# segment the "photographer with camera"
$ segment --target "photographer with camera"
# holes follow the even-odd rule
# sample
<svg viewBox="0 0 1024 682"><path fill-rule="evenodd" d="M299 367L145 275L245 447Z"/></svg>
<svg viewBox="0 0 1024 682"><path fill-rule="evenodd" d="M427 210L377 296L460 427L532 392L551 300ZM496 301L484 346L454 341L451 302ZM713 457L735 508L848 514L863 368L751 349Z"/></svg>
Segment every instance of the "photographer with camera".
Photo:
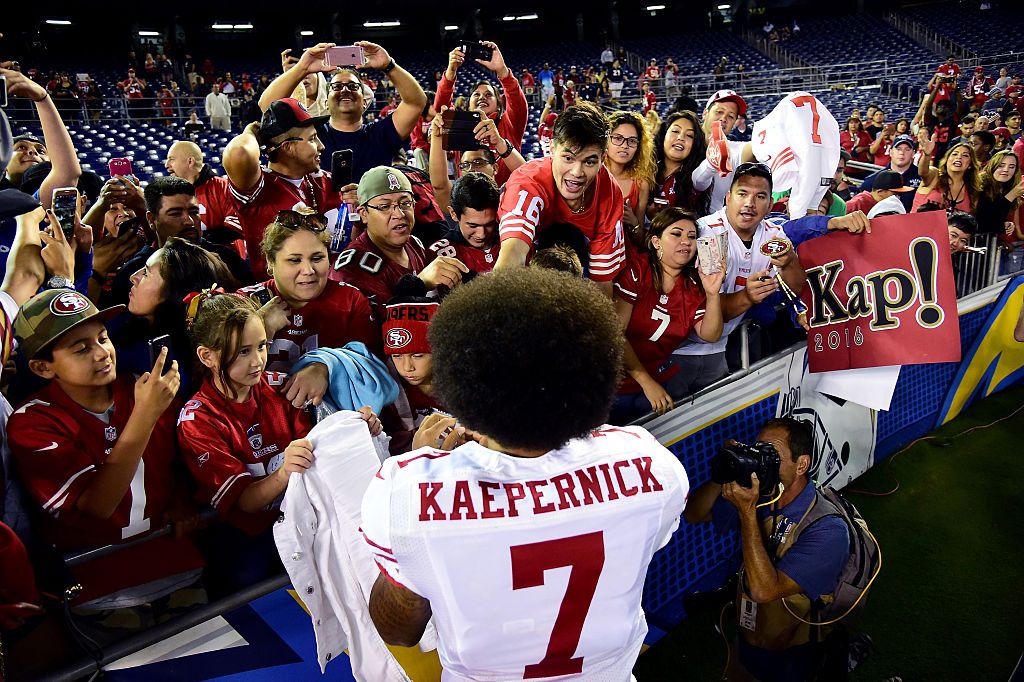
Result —
<svg viewBox="0 0 1024 682"><path fill-rule="evenodd" d="M712 522L720 534L739 528L743 559L737 586L738 658L729 662L728 679L794 682L821 679L845 679L846 662L844 641L837 670L825 669L826 651L845 632L837 630L831 638L823 627L810 625L802 620L814 621L817 601L834 593L849 555L849 532L846 524L830 506L808 475L812 462L813 436L807 423L790 417L768 420L751 446L729 440L711 463L711 480L698 487L690 497L684 515L688 523Z"/></svg>

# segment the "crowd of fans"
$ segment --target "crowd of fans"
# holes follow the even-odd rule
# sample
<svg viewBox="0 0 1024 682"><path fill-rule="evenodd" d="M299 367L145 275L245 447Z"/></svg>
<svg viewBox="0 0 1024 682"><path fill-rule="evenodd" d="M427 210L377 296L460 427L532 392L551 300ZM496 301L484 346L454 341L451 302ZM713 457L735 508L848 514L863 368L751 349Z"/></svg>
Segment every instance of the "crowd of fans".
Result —
<svg viewBox="0 0 1024 682"><path fill-rule="evenodd" d="M317 416L338 409L360 410L372 431L390 434L392 454L407 453L424 418L444 408L435 391L428 325L449 292L496 268L546 267L588 279L613 301L623 335L624 376L611 412L614 424L670 410L676 401L723 378L738 367L738 334L748 333L754 359L788 346L804 334L785 311L781 289L801 290L804 276L794 253L761 257L756 247L770 237L798 244L834 229L861 232L873 216L924 210L948 211L951 252L964 252L973 233L999 234L1007 272L1020 270L1024 228L1020 77L1002 71L996 81L980 71L964 85L954 59L940 66L914 120L889 121L878 105L849 115L838 140L842 150L832 184L807 214L790 215L787 192L773 192L773 170L742 155L750 137L743 94L722 89L700 104L684 96L685 74L654 59L641 76L641 88L669 89L679 99L663 119L645 97L640 111L617 107L625 75L611 50L578 74L543 69L517 77L494 42L490 59L476 60L495 80L458 82L466 57L458 48L426 88L377 44L360 42L367 60L361 69L325 67L326 44L284 53L277 77L217 74L211 62L144 55L113 93L100 93L94 82L0 65L11 101L35 109L43 134L14 137L0 187L0 231L7 274L1 290L5 396L16 409L9 417L5 520L26 537L34 553L51 544L63 555L97 545L127 543L170 522L176 533L73 568L75 625L100 645L280 570L270 530L289 473L303 473L313 457L306 435ZM132 175L97 178L81 169L64 121L85 101L122 96L131 115L175 117L161 104L165 95L202 97L210 127L240 131L223 150L223 169L212 167L186 134L167 151L167 175L143 185ZM527 161L521 151L530 108L540 106L545 156ZM734 241L722 263L698 263L697 237L721 233ZM78 210L57 215L53 195L76 186ZM739 155L732 169L712 163L724 135ZM394 98L377 117L366 117L385 81ZM733 270L734 249L754 251L746 270ZM39 608L27 606L8 626L40 619ZM883 167L873 173L847 166L852 160ZM236 111L225 98L241 96L246 106ZM198 516L206 505L216 511L215 522ZM39 605L35 594L13 601Z"/></svg>

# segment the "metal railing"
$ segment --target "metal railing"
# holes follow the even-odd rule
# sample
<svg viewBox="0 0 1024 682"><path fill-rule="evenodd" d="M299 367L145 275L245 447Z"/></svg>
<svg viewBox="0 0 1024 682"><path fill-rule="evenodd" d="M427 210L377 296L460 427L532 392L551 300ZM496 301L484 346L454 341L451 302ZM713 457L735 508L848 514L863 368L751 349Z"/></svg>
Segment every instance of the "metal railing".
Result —
<svg viewBox="0 0 1024 682"><path fill-rule="evenodd" d="M964 47L952 39L939 33L932 29L909 18L892 13L888 13L884 17L886 22L918 43L941 55L953 54L961 59L976 59L979 54Z"/></svg>

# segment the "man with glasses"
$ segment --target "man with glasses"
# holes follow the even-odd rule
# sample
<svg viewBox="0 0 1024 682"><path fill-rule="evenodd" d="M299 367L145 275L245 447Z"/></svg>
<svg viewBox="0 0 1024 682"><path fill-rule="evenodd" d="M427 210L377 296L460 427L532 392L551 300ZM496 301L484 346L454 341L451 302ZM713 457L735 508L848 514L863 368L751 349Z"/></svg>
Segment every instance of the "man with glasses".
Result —
<svg viewBox="0 0 1024 682"><path fill-rule="evenodd" d="M391 116L379 118L371 124L364 124L363 117L366 102L363 97L363 80L355 68L344 67L335 71L328 85L329 121L317 122L317 130L324 147L323 153L324 165L328 163L334 151L348 149L353 150L352 179L355 184L369 168L390 163L409 137L427 102L425 93L413 76L396 64L384 48L374 43L359 41L354 44L363 48L366 61L358 69L375 69L385 73L402 99ZM274 81L261 98L261 106L292 91L308 73L334 70L325 66L323 60L327 50L334 43L322 43L306 50L294 66ZM342 191L354 193L355 185L345 187ZM346 199L353 204L355 196L346 195Z"/></svg>
<svg viewBox="0 0 1024 682"><path fill-rule="evenodd" d="M357 286L369 300L378 324L383 321L383 307L395 294L399 281L409 276L420 281L406 281L414 287L409 293L419 296L442 285L451 288L457 286L469 269L457 258L439 255L435 258L412 233L415 217L415 203L411 183L404 173L392 167L380 166L365 172L358 183L358 213L366 229L336 258L331 278Z"/></svg>
<svg viewBox="0 0 1024 682"><path fill-rule="evenodd" d="M331 188L330 174L321 170L319 161L323 146L319 140L315 126L325 121L328 117L312 117L295 99L285 98L272 102L264 113L261 122L250 124L224 149L223 164L230 182L230 190L237 205L236 210L253 273L258 281L267 280L266 263L259 246L265 230L281 209L309 208L327 217L329 225L334 226L342 197ZM269 162L267 168L260 165L261 151L267 155Z"/></svg>

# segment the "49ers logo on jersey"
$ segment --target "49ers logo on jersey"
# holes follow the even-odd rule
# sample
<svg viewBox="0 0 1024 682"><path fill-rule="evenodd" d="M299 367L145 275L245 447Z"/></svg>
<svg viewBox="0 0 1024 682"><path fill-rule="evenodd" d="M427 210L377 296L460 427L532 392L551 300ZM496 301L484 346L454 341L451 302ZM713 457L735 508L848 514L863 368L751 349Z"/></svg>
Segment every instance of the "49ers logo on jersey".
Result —
<svg viewBox="0 0 1024 682"><path fill-rule="evenodd" d="M386 333L386 346L390 349L399 349L409 344L412 340L412 336L410 332L403 328L393 328Z"/></svg>
<svg viewBox="0 0 1024 682"><path fill-rule="evenodd" d="M76 314L90 307L91 304L87 298L77 292L72 291L68 291L57 296L51 300L49 307L52 313L63 316Z"/></svg>

